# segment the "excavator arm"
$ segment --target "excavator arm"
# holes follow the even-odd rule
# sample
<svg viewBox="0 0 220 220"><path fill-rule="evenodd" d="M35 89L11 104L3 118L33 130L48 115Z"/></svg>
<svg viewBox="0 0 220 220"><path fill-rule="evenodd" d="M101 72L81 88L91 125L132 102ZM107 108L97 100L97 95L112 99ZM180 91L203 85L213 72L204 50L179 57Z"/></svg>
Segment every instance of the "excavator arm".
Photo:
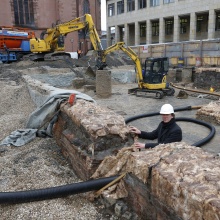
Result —
<svg viewBox="0 0 220 220"><path fill-rule="evenodd" d="M132 59L135 64L136 68L136 78L138 82L138 87L136 88L130 89L129 88L128 93L132 94L136 94L138 96L146 96L146 97L150 94L155 94L157 99L158 98L162 98L165 94L170 96L174 94L174 89L168 87L170 86L166 83L166 74L168 70L168 60L166 57L162 58L147 58L145 61L144 72L145 78L143 77L142 68L141 62L137 54L129 47L125 47L125 43L123 42L119 42L107 48L106 50L102 51L102 54L100 63L104 66L106 65L106 55L117 50L121 50L125 53Z"/></svg>
<svg viewBox="0 0 220 220"><path fill-rule="evenodd" d="M142 88L143 82L142 68L140 59L139 58L135 52L129 47L125 47L125 43L123 42L117 42L117 43L109 47L105 50L102 52L101 57L101 63L102 63L104 67L106 63L106 58L107 54L108 54L117 50L121 50L125 53L134 61L136 68L136 72L137 76L136 76L138 80L138 85L141 89Z"/></svg>
<svg viewBox="0 0 220 220"><path fill-rule="evenodd" d="M31 39L30 42L31 48L31 52L38 53L50 52L59 51L64 51L64 44L59 44L59 38L61 38L68 34L68 33L81 30L86 30L84 31L89 32L89 36L92 44L95 50L99 51L103 50L99 36L96 29L92 18L90 14L86 14L83 16L64 23L58 24L53 27L46 30L46 31L42 32L40 39L36 38Z"/></svg>

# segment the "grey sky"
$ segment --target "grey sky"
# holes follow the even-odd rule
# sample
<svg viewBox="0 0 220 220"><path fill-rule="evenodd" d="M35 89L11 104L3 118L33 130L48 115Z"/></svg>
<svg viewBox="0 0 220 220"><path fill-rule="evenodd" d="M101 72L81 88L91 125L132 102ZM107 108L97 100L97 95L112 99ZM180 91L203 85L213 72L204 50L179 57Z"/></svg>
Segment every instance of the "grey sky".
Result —
<svg viewBox="0 0 220 220"><path fill-rule="evenodd" d="M102 30L106 30L106 0L101 0L101 28Z"/></svg>

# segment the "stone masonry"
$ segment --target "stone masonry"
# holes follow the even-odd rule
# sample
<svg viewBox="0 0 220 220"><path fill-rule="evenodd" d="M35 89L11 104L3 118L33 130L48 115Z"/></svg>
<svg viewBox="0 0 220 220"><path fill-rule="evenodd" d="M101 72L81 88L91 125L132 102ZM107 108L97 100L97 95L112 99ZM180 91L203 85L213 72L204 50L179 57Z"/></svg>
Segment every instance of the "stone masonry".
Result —
<svg viewBox="0 0 220 220"><path fill-rule="evenodd" d="M115 199L123 199L131 210L138 214L138 219L149 220L159 219L166 220L186 220L190 219L205 220L218 220L220 217L220 187L219 183L220 173L220 157L203 151L201 148L190 146L182 142L164 145L160 145L155 148L146 150L139 152L134 152L124 149L119 151L118 155L106 158L101 164L93 176L97 178L102 176L106 176L118 174L126 172L126 177L113 188L103 192L103 196L106 200Z"/></svg>
<svg viewBox="0 0 220 220"><path fill-rule="evenodd" d="M76 103L72 106L66 105L61 106L62 110L54 129L54 136L59 146L61 146L64 154L70 160L77 175L83 180L88 180L95 171L100 163L106 156L115 154L118 150L127 145L130 145L134 141L129 133L128 127L125 123L123 117L116 114L112 111L102 108L94 103L83 100L77 99Z"/></svg>
<svg viewBox="0 0 220 220"><path fill-rule="evenodd" d="M61 109L61 113L54 129L55 138L63 153L71 162L74 172L83 180L94 179L127 173L125 177L118 183L109 188L103 192L102 196L104 200L113 201L111 204L116 210L117 200L123 200L128 206L130 210L138 215L138 219L186 220L191 219L211 220L220 219L220 160L218 156L208 153L197 147L189 146L183 142L174 143L165 145L160 145L155 148L141 151L134 151L132 146L134 139L129 133L128 128L124 121L123 117L118 115L112 111L102 108L95 103L77 99L73 106L66 104L62 104ZM119 215L125 215L122 210Z"/></svg>

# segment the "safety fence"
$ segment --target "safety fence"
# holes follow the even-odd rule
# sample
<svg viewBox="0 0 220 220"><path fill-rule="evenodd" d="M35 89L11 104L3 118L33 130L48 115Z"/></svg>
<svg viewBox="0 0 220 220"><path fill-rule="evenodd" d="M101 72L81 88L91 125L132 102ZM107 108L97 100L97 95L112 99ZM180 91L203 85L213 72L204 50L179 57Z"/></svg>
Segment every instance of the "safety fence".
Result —
<svg viewBox="0 0 220 220"><path fill-rule="evenodd" d="M166 43L156 44L142 45L131 47L138 55L143 64L146 57L169 57L171 66L181 67L186 66L207 66L211 67L220 66L220 39L215 39L213 40L204 40L188 41L176 43Z"/></svg>

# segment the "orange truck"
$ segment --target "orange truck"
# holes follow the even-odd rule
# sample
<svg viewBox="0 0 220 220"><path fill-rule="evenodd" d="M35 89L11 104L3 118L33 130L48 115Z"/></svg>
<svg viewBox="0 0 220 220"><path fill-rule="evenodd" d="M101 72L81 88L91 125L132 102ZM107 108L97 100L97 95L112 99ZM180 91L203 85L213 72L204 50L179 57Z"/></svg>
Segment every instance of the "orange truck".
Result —
<svg viewBox="0 0 220 220"><path fill-rule="evenodd" d="M8 62L17 61L21 60L24 55L31 53L30 48L30 39L35 38L35 34L32 30L24 28L13 27L7 26L0 26L0 59L3 63Z"/></svg>

